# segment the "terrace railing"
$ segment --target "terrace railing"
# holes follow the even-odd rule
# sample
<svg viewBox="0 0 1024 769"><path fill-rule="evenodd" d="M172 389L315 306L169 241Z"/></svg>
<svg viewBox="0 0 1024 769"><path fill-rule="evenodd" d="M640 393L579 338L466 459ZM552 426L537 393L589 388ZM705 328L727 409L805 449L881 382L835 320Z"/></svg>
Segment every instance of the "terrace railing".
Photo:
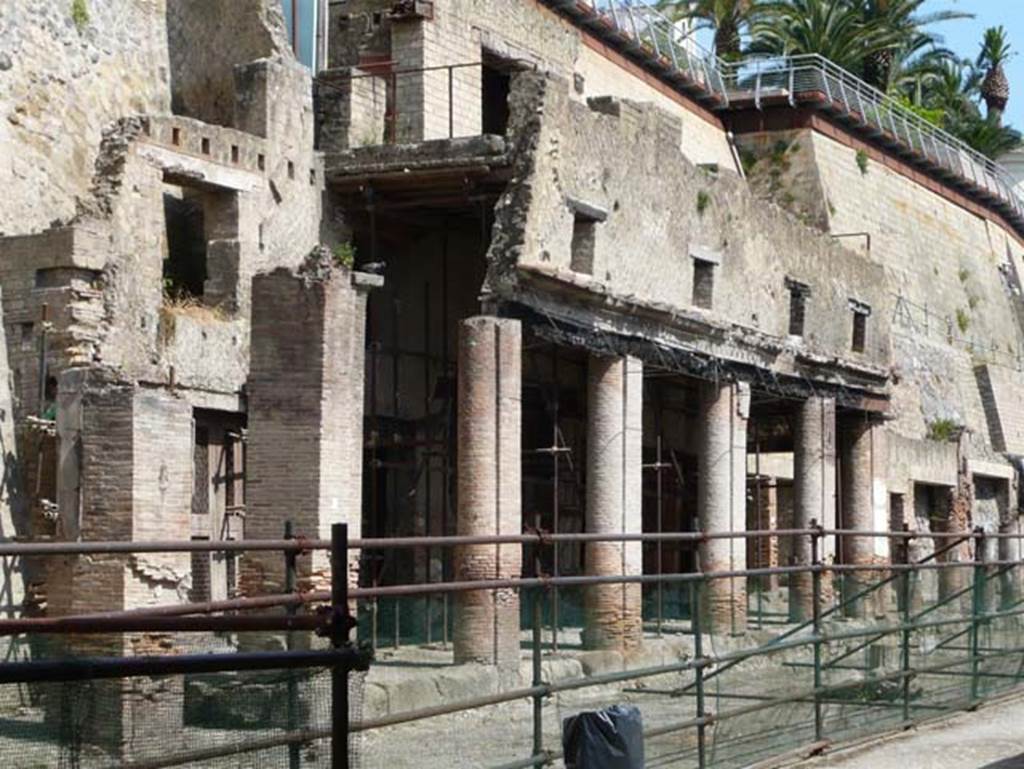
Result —
<svg viewBox="0 0 1024 769"><path fill-rule="evenodd" d="M759 109L769 103L784 101L791 106L815 106L837 112L874 138L895 148L906 156L930 167L937 172L970 184L977 190L1009 205L1016 216L1024 215L1024 201L1014 188L1015 183L1006 170L956 137L916 114L892 97L873 87L820 55L750 58L734 63L719 63L732 104L749 102Z"/></svg>
<svg viewBox="0 0 1024 769"><path fill-rule="evenodd" d="M728 105L728 93L720 62L712 55L701 47L686 29L641 0L557 0L551 4L582 17L583 23L602 36L616 38L632 52L644 55L670 78L675 80L684 88L695 87L705 92L708 97Z"/></svg>

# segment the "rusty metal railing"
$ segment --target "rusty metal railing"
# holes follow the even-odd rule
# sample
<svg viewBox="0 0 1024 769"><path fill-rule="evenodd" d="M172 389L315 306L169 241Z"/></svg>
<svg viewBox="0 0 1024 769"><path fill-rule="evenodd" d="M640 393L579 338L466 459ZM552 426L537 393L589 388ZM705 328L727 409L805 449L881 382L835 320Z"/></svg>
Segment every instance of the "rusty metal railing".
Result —
<svg viewBox="0 0 1024 769"><path fill-rule="evenodd" d="M346 645L348 600L371 602L381 599L509 588L537 592L533 606L531 656L534 672L533 685L347 723L347 706L337 704L348 694L337 691L332 728L297 729L235 745L201 749L137 764L153 768L278 746L290 746L335 735L369 731L528 698L534 702L532 755L502 767L549 765L560 753L543 746L542 699L564 692L687 672L693 682L666 693L676 697L698 695L694 717L648 729L650 739L693 728L697 741L696 766L707 767L707 727L792 702L813 705L813 735L818 742L828 740L827 706L849 689L850 683L830 684L823 678L855 653L886 638L895 638L901 654L898 669L872 676L872 683L888 682L899 688L898 702L862 702L863 707L898 707L907 724L924 705L915 702L910 682L938 676L958 676L969 683L970 693L963 705L975 705L984 695L984 682L997 674L986 668L993 660L1024 658L1024 648L987 649L982 642L986 626L1024 616L1024 603L1016 590L1000 587L1003 599L997 610L989 605L990 584L1024 568L1022 560L986 558L988 540L1021 543L1019 534L990 532L877 532L823 528L813 525L806 529L730 532L613 533L609 534L528 532L520 535L379 538L319 540L311 539L245 542L35 543L0 545L0 556L39 556L132 552L133 545L147 553L224 550L282 551L288 569L294 569L299 553L331 549L333 564L349 563L348 550L437 548L471 544L543 547L569 542L681 542L693 545L723 539L810 538L810 562L786 566L679 573L598 575L537 575L503 579L347 588L346 569L333 569L332 590L239 598L228 601L153 607L91 615L0 620L0 635L134 632L267 631L321 630L334 638L339 657L348 666L356 660L354 648ZM670 663L561 681L543 680L540 596L561 589L612 584L683 584L692 591L691 606L699 606L704 592L714 580L809 574L812 579L814 615L765 643L730 652L705 651L700 642L706 632L698 610L689 619L696 655ZM251 669L325 664L325 657L288 651L258 658L235 655L202 655L202 660L125 658L0 664L0 682L35 680L78 680L123 675L157 675L190 670ZM815 682L809 689L763 697L754 703L716 713L707 708L702 692L709 683L738 664L788 650L810 650ZM890 587L897 596L898 618L863 628L830 629L824 621L870 594ZM929 609L912 611L910 585L927 572L967 569L973 576L971 584L942 597ZM854 537L882 538L896 545L896 562L830 563L824 556L828 539L840 553L840 539ZM912 663L911 635L923 631L948 633L934 648L954 657L932 664ZM821 590L826 576L856 575L855 590L846 591L827 608ZM306 606L329 602L330 614L222 614L261 608ZM915 539L935 540L936 548L923 558L911 562L907 546ZM823 649L836 642L854 644L835 659L824 659ZM970 544L972 554L963 560L948 560L951 552ZM958 611L960 597L971 598L969 610Z"/></svg>

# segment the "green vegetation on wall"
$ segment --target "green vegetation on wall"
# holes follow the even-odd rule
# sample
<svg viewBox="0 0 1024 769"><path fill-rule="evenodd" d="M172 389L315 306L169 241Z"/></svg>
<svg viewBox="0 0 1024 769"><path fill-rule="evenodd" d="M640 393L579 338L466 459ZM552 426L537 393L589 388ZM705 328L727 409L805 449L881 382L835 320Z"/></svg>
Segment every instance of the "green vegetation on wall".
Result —
<svg viewBox="0 0 1024 769"><path fill-rule="evenodd" d="M958 436L960 429L956 422L950 419L936 419L928 424L928 439L939 442L948 442L953 440Z"/></svg>
<svg viewBox="0 0 1024 769"><path fill-rule="evenodd" d="M709 193L704 190L700 190L697 194L696 209L698 214L702 216L710 204L711 199Z"/></svg>
<svg viewBox="0 0 1024 769"><path fill-rule="evenodd" d="M970 317L968 312L962 308L958 308L956 311L956 319L957 325L961 332L962 333L966 333L970 325Z"/></svg>
<svg viewBox="0 0 1024 769"><path fill-rule="evenodd" d="M356 247L349 242L338 244L333 250L333 260L336 265L348 269L353 269L356 258Z"/></svg>
<svg viewBox="0 0 1024 769"><path fill-rule="evenodd" d="M863 150L858 150L856 154L856 163L862 175L866 175L868 171L869 159L867 153Z"/></svg>
<svg viewBox="0 0 1024 769"><path fill-rule="evenodd" d="M72 0L71 11L71 16L72 20L79 32L83 31L88 25L90 20L89 9L88 11L87 0Z"/></svg>

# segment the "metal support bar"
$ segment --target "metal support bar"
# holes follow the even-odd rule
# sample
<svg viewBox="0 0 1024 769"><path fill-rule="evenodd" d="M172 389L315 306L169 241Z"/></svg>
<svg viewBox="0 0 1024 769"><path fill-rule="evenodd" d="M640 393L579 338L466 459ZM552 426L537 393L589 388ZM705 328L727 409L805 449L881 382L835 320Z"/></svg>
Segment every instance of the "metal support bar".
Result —
<svg viewBox="0 0 1024 769"><path fill-rule="evenodd" d="M694 671L694 684L696 696L696 708L698 748L698 769L703 769L707 766L706 753L706 740L704 678L704 665L698 665ZM703 661L703 653L701 612L702 594L704 587L703 581L692 582L691 599L691 626L694 638L694 661Z"/></svg>
<svg viewBox="0 0 1024 769"><path fill-rule="evenodd" d="M814 635L820 638L821 632L821 604L820 533L814 533L810 538L812 573L812 595L813 605L812 610ZM821 640L814 642L813 650L814 658L814 716L815 740L820 741L823 737L823 712L821 698L819 692L822 685L822 655ZM811 524L812 529L817 526L817 521L812 519Z"/></svg>
<svg viewBox="0 0 1024 769"><path fill-rule="evenodd" d="M542 613L542 605L543 593L539 589L534 592L534 600L532 616L532 645L531 649L532 669L532 685L538 691L532 696L533 716L533 755L539 755L543 753L543 699L544 695L539 688L543 686L541 636L543 618ZM537 560L538 565L540 560L538 555Z"/></svg>
<svg viewBox="0 0 1024 769"><path fill-rule="evenodd" d="M294 675L289 675L287 683L287 720L289 732L295 732L298 728L299 705L298 684ZM296 591L296 555L294 551L286 551L285 556L285 591L290 594ZM288 743L289 769L299 769L301 762L301 745L297 743ZM284 539L292 539L294 535L293 528L293 523L290 519L284 525ZM293 632L288 632L286 636L286 647L288 651L293 651L295 647L295 638ZM293 604L285 608L288 616L295 616L296 608Z"/></svg>
<svg viewBox="0 0 1024 769"><path fill-rule="evenodd" d="M974 587L972 603L972 620L970 628L971 664L971 702L977 702L980 688L979 672L980 666L979 648L980 644L980 629L984 621L984 616L987 611L986 600L986 571L985 567L986 553L986 535L984 529L978 527L974 533L974 559L975 563L974 574Z"/></svg>
<svg viewBox="0 0 1024 769"><path fill-rule="evenodd" d="M914 572L906 571L900 574L899 583L899 600L902 622L904 626L900 634L901 644L901 671L906 674L910 671L911 611L911 583ZM908 722L910 718L910 675L904 675L902 682L902 696L903 718L904 722ZM909 552L909 540L900 540L899 544L900 552L900 560L905 563L910 563Z"/></svg>
<svg viewBox="0 0 1024 769"><path fill-rule="evenodd" d="M348 608L348 531L346 523L338 523L331 526L332 549L331 554L331 620L330 639L333 650L347 648L350 628L350 618ZM335 664L331 670L332 709L331 762L332 769L349 769L349 713L348 668Z"/></svg>

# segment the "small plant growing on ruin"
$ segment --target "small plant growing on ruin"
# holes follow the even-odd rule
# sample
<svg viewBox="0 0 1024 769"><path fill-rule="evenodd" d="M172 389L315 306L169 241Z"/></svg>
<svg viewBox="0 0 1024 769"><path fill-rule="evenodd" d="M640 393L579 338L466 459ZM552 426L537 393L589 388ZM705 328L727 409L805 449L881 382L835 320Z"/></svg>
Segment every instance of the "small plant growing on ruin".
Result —
<svg viewBox="0 0 1024 769"><path fill-rule="evenodd" d="M338 266L348 269L353 269L356 257L356 248L352 243L347 242L336 245L332 252L334 263Z"/></svg>
<svg viewBox="0 0 1024 769"><path fill-rule="evenodd" d="M977 296L971 295L968 298L968 305L971 310L974 310L980 302L980 300Z"/></svg>
<svg viewBox="0 0 1024 769"><path fill-rule="evenodd" d="M835 216L837 212L837 209L831 200L827 200L827 205L830 216Z"/></svg>
<svg viewBox="0 0 1024 769"><path fill-rule="evenodd" d="M858 150L856 154L856 163L862 175L867 175L869 159L867 153L863 150Z"/></svg>
<svg viewBox="0 0 1024 769"><path fill-rule="evenodd" d="M750 175L758 161L757 155L751 150L747 148L741 147L739 151L740 162L745 175Z"/></svg>
<svg viewBox="0 0 1024 769"><path fill-rule="evenodd" d="M776 142L771 153L771 163L774 165L782 165L785 160L785 156L789 148L785 141L781 141Z"/></svg>
<svg viewBox="0 0 1024 769"><path fill-rule="evenodd" d="M699 190L697 196L696 209L698 214L702 216L708 207L711 201L710 196L705 190Z"/></svg>
<svg viewBox="0 0 1024 769"><path fill-rule="evenodd" d="M86 0L72 0L71 15L72 20L79 32L82 32L89 23L89 12Z"/></svg>
<svg viewBox="0 0 1024 769"><path fill-rule="evenodd" d="M966 333L970 325L970 318L968 312L962 308L958 308L956 311L956 319L957 325L961 332L962 333Z"/></svg>
<svg viewBox="0 0 1024 769"><path fill-rule="evenodd" d="M942 418L930 422L928 426L928 439L939 442L948 442L954 440L957 436L959 429L956 423L952 419Z"/></svg>
<svg viewBox="0 0 1024 769"><path fill-rule="evenodd" d="M960 282L966 282L970 275L970 271L965 268L960 268L958 275Z"/></svg>

